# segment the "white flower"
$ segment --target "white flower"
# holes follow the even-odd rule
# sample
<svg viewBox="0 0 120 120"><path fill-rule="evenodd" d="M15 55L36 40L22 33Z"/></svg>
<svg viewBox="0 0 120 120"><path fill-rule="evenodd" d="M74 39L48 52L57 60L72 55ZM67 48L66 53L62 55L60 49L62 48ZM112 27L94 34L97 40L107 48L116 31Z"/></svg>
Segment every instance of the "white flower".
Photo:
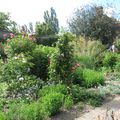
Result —
<svg viewBox="0 0 120 120"><path fill-rule="evenodd" d="M20 81L24 80L24 78L22 77L20 77L19 80Z"/></svg>
<svg viewBox="0 0 120 120"><path fill-rule="evenodd" d="M23 57L23 61L21 62L26 63L27 62Z"/></svg>
<svg viewBox="0 0 120 120"><path fill-rule="evenodd" d="M14 59L18 59L19 58L15 56Z"/></svg>

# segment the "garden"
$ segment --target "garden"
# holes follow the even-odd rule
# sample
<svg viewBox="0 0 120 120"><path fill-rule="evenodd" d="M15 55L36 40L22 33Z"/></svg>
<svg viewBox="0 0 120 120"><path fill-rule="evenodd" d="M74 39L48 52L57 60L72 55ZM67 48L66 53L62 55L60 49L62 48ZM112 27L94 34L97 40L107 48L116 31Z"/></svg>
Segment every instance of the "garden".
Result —
<svg viewBox="0 0 120 120"><path fill-rule="evenodd" d="M11 30L12 34L8 36L4 33L0 43L0 109L0 120L46 120L51 118L55 115L60 113L60 111L64 111L72 109L74 106L78 105L80 110L85 105L92 106L93 108L101 106L108 98L117 94L120 95L120 41L119 34L114 31L113 30L110 25L119 21L110 18L103 14L102 18L104 23L100 23L101 15L96 16L99 18L95 19L94 17L90 16L87 18L94 19L99 22L96 24L90 22L92 26L87 26L93 28L94 28L96 32L92 29L83 30L86 24L82 24L82 31L76 31L72 26L73 22L69 22L70 28L74 31L59 31L57 22L58 23L57 19L53 19L55 24L51 25L52 21L47 21L49 16L45 13L46 23L36 23L36 29L35 34L28 37L28 34L24 25L19 33L15 28ZM116 51L108 50L108 46L112 45L114 42ZM1 26L4 23L0 23L0 30L7 27ZM109 34L104 30L110 29ZM52 7L51 11L54 15L54 10ZM97 29L102 26L101 31ZM33 31L32 26L29 31ZM106 21L110 23L106 25ZM82 34L85 33L85 36Z"/></svg>

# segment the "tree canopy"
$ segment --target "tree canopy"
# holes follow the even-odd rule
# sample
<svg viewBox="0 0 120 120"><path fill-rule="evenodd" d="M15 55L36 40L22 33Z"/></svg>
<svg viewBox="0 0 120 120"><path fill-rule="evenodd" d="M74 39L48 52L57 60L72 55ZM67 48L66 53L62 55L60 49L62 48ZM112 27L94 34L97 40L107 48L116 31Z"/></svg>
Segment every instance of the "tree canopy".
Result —
<svg viewBox="0 0 120 120"><path fill-rule="evenodd" d="M117 34L116 35L116 31L111 28L114 26L112 25L117 23L117 20L111 17L109 17L105 14L104 13L104 8L101 6L97 6L94 5L90 6L86 6L81 9L77 9L75 12L74 16L68 21L70 31L75 34L79 36L80 35L87 37L93 38L99 40L104 44L112 43Z"/></svg>
<svg viewBox="0 0 120 120"><path fill-rule="evenodd" d="M52 8L54 7L51 7L50 12L48 10L44 12L44 17L45 23L49 25L50 29L51 29L53 34L55 34L59 32L59 21L58 23L57 15L55 9Z"/></svg>
<svg viewBox="0 0 120 120"><path fill-rule="evenodd" d="M10 26L10 18L9 13L5 14L4 12L0 12L0 30L8 30L8 26Z"/></svg>

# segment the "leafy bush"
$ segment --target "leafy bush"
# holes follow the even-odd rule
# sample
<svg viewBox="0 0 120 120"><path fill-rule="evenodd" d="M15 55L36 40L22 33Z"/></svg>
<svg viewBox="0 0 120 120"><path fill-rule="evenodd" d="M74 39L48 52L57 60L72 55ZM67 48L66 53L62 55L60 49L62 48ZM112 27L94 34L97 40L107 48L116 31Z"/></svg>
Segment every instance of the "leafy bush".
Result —
<svg viewBox="0 0 120 120"><path fill-rule="evenodd" d="M116 46L119 53L120 51L120 39L117 39L116 42Z"/></svg>
<svg viewBox="0 0 120 120"><path fill-rule="evenodd" d="M40 97L45 96L51 93L60 93L66 95L67 95L68 89L67 91L67 86L66 85L58 84L57 85L45 86L39 91L39 95Z"/></svg>
<svg viewBox="0 0 120 120"><path fill-rule="evenodd" d="M102 95L100 93L93 91L87 91L87 98L86 102L92 106L95 107L97 107L101 105L104 99Z"/></svg>
<svg viewBox="0 0 120 120"><path fill-rule="evenodd" d="M79 55L84 56L89 56L93 57L97 55L99 53L104 49L104 45L99 41L93 40L94 39L91 40L87 39L87 41L84 37L80 36L78 40L77 38L74 48L75 48L75 54L79 56Z"/></svg>
<svg viewBox="0 0 120 120"><path fill-rule="evenodd" d="M114 72L115 71L119 72L120 70L120 58L119 60L120 56L118 54L118 59L115 64L114 68Z"/></svg>
<svg viewBox="0 0 120 120"><path fill-rule="evenodd" d="M58 40L58 36L53 35L55 36L49 36L51 35L44 37L40 37L36 38L37 40L37 44L41 44L45 46L55 46L55 45Z"/></svg>
<svg viewBox="0 0 120 120"><path fill-rule="evenodd" d="M64 102L64 108L69 109L73 106L73 100L71 96L66 96Z"/></svg>
<svg viewBox="0 0 120 120"><path fill-rule="evenodd" d="M11 56L9 57L16 55L14 54L27 53L29 52L30 54L31 52L35 47L37 45L28 39L16 38L15 38L13 39L9 40L11 39L8 40L6 45L5 48L5 53L9 56Z"/></svg>
<svg viewBox="0 0 120 120"><path fill-rule="evenodd" d="M3 112L0 112L0 120L6 120L6 116L5 115Z"/></svg>
<svg viewBox="0 0 120 120"><path fill-rule="evenodd" d="M39 108L40 110L39 106L40 107L38 103L36 101L35 103L27 104L22 103L16 104L12 104L9 109L6 115L7 115L7 120L43 120L43 118L42 114L40 114Z"/></svg>
<svg viewBox="0 0 120 120"><path fill-rule="evenodd" d="M80 66L79 68L75 69L72 73L73 84L82 84L83 78L83 70Z"/></svg>
<svg viewBox="0 0 120 120"><path fill-rule="evenodd" d="M93 69L95 66L95 62L94 57L86 55L78 55L80 56L75 56L75 58L73 58L77 61L76 62L80 64L82 68L86 68Z"/></svg>
<svg viewBox="0 0 120 120"><path fill-rule="evenodd" d="M103 59L103 65L106 67L110 67L112 70L116 64L117 60L118 62L118 56L120 56L116 53L114 53L108 52L110 53L106 53L104 58Z"/></svg>
<svg viewBox="0 0 120 120"><path fill-rule="evenodd" d="M39 77L44 80L46 80L48 77L48 68L50 64L50 56L56 49L55 48L42 46L38 45L40 46L38 46L31 52L31 56L32 58L30 60L31 63L33 63L33 66L31 68L31 73L37 76L38 77Z"/></svg>
<svg viewBox="0 0 120 120"><path fill-rule="evenodd" d="M37 91L38 91L41 86L42 82L42 81L37 79L35 76L29 75L30 73L30 68L32 64L28 62L27 61L23 54L20 55L16 57L18 58L15 57L10 59L9 58L7 63L2 65L0 71L1 72L1 76L0 76L2 81L7 83L8 84L7 91L8 91L7 94L8 97L21 99L22 98L30 100L36 98Z"/></svg>
<svg viewBox="0 0 120 120"><path fill-rule="evenodd" d="M87 87L91 87L98 86L100 83L101 85L104 84L104 77L103 73L93 70L88 69L84 69L83 72L83 84L82 82L83 86Z"/></svg>
<svg viewBox="0 0 120 120"><path fill-rule="evenodd" d="M7 120L43 120L53 115L59 111L63 104L64 95L60 93L53 93L49 94L43 97L38 101L30 104L26 104L21 102L22 103L14 103L10 105L8 111L6 115L7 116Z"/></svg>
<svg viewBox="0 0 120 120"><path fill-rule="evenodd" d="M71 89L70 90L72 98L75 104L76 103L77 103L81 101L82 102L87 103L93 106L98 106L102 104L103 100L103 99L102 95L96 92L91 90L89 92L89 88L88 90L84 88L80 87L78 86L80 85L72 85Z"/></svg>
<svg viewBox="0 0 120 120"><path fill-rule="evenodd" d="M59 50L56 55L56 53L54 53L53 58L55 59L51 59L50 70L50 79L54 81L55 79L58 80L59 80L66 84L70 84L71 82L71 69L73 65L73 45L71 44L73 39L75 38L71 35L72 34L67 33L63 35L63 37L62 35L58 41L57 46Z"/></svg>
<svg viewBox="0 0 120 120"><path fill-rule="evenodd" d="M1 70L0 68L1 76L2 78L0 79L4 82L10 83L9 82L11 83L12 79L17 79L15 78L20 77L24 75L29 73L30 71L30 66L31 66L33 65L29 62L28 62L26 57L22 54L19 55L14 57L13 57L9 59L8 59L7 63L3 64L1 62Z"/></svg>
<svg viewBox="0 0 120 120"><path fill-rule="evenodd" d="M42 112L44 115L45 116L50 116L54 115L59 111L63 104L64 95L60 93L52 93L47 95L43 97L42 96L40 103L41 101L41 108Z"/></svg>
<svg viewBox="0 0 120 120"><path fill-rule="evenodd" d="M72 85L70 89L70 93L75 104L76 103L80 101L85 101L87 96L86 95L87 92L85 88L81 87L78 85Z"/></svg>

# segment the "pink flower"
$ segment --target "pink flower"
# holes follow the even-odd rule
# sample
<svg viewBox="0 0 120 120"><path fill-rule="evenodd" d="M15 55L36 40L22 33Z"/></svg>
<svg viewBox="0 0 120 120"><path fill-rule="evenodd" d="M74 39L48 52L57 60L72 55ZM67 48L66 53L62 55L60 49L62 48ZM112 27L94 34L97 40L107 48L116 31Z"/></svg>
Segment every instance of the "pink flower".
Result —
<svg viewBox="0 0 120 120"><path fill-rule="evenodd" d="M10 33L10 38L14 38L14 34L12 33Z"/></svg>
<svg viewBox="0 0 120 120"><path fill-rule="evenodd" d="M3 38L6 38L7 36L7 34L3 34Z"/></svg>

